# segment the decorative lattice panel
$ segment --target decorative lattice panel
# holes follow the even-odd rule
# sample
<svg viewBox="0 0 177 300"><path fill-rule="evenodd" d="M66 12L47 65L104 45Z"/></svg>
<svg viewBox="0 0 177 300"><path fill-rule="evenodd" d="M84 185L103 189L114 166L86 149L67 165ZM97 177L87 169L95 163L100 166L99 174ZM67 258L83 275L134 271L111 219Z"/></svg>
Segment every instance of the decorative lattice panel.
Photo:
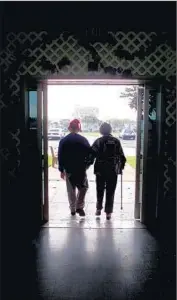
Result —
<svg viewBox="0 0 177 300"><path fill-rule="evenodd" d="M167 99L166 112L166 124L169 128L170 127L176 123L176 90L174 89L167 89L167 93L168 95Z"/></svg>
<svg viewBox="0 0 177 300"><path fill-rule="evenodd" d="M51 74L51 65L54 72L58 74L80 76L88 74L88 63L93 60L93 51L99 59L97 74L101 74L105 73L106 68L110 69L116 75L117 69L122 75L127 69L132 78L150 76L154 77L163 76L169 82L176 73L176 53L172 48L165 43L155 46L154 50L149 53L149 48L157 36L154 32L149 33L141 32L137 33L131 32L125 33L120 31L115 33L110 31L108 34L114 41L114 46L109 43L95 42L92 45L92 51L80 44L78 40L72 35L66 37L62 34L55 38L51 39L47 32L43 31L41 32L31 32L29 33L21 32L17 34L13 33L9 33L7 37L6 46L0 53L0 65L4 72L6 78L6 86L11 100L7 104L7 98L2 94L0 100L0 107L1 111L8 110L10 106L17 106L20 100L20 75L41 75L43 76ZM20 161L20 141L19 137L20 133L20 129L14 122L14 128L16 128L16 133L7 131L11 138L12 144L16 145L11 149L5 146L1 151L2 158L8 161L10 155L16 155L17 161L16 167L12 166L9 172L15 174L14 168L18 168ZM169 98L167 99L166 114L166 125L168 129L176 123L176 97L169 92ZM165 189L168 189L169 176L168 169L168 163L164 165ZM66 59L70 62L61 67L59 65L62 59ZM118 49L122 49L126 55L121 55ZM143 49L144 53L143 57L138 54ZM44 63L50 66L48 69L44 68ZM16 153L14 153L14 147L16 148Z"/></svg>
<svg viewBox="0 0 177 300"><path fill-rule="evenodd" d="M42 72L42 66L38 66L40 61L45 58L57 67L58 62L64 57L68 57L71 62L71 67L58 70L63 74L73 74L75 75L88 73L88 62L91 58L89 51L79 45L77 40L71 36L66 40L63 39L62 34L59 38L55 39L50 43L46 43L45 50L40 45L47 34L47 32L42 32L38 33L32 32L28 34L22 32L16 35L11 32L7 37L8 43L6 48L1 54L0 64L6 72L15 59L13 53L19 43L23 45L28 42L31 46L30 48L26 48L23 53L33 58L33 62L29 65L25 63L22 65L19 71L21 75L28 73L31 75L35 75L38 73L42 75L47 72ZM153 37L157 34L153 33L147 34L143 32L136 34L133 32L126 33L120 32L114 33L110 32L110 34L118 42L113 46L109 44L95 43L94 42L93 47L97 52L101 59L101 62L105 67L110 66L116 68L131 69L133 75L144 76L164 76L168 77L175 74L175 60L176 54L168 45L164 44L157 47L154 52L142 59L135 57L133 60L121 59L115 55L115 50L121 46L131 55L137 51L139 51L141 47L148 48L148 43L152 41ZM35 46L36 42L39 42L39 48ZM101 68L97 73L102 73Z"/></svg>

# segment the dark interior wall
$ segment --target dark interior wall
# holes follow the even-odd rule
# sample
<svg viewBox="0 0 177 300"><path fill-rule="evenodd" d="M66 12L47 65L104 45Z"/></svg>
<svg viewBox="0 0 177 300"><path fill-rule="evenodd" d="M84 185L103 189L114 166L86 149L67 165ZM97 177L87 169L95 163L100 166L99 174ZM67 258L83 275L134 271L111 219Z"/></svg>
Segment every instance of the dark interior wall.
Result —
<svg viewBox="0 0 177 300"><path fill-rule="evenodd" d="M165 80L165 106L164 139L163 149L165 153L162 160L163 168L163 198L160 215L161 220L174 209L174 185L173 178L175 166L175 160L172 134L175 130L176 116L175 112L176 106L175 85L174 81L176 72L174 47L175 43L175 3L159 2L147 3L99 3L48 3L34 2L20 3L4 2L2 7L3 49L0 56L3 76L1 111L3 130L1 137L2 141L1 147L3 178L3 192L5 199L10 199L6 208L9 212L9 216L13 219L15 211L20 216L19 220L26 222L22 212L27 209L23 200L27 197L22 188L22 180L25 167L22 163L22 150L24 142L23 131L23 105L20 95L20 76L46 74L58 70L62 74L82 74L84 64L84 72L88 73L88 62L94 62L103 73L119 74L132 77L155 76L163 76ZM77 47L66 55L73 63L66 68L66 61L56 62L51 53L47 54L47 47L52 47L54 39L59 39L56 44L59 50L63 49L65 41L73 49L72 41L68 40L73 37ZM117 46L117 52L112 54L110 61L103 52L106 41L110 48ZM138 45L136 52L128 49L124 41L126 37L131 46L135 38ZM77 55L78 49L83 50L86 55L82 60L82 54ZM18 195L19 202L11 203L14 195ZM96 47L94 42L101 42L101 51ZM146 68L145 61L148 65L148 73L143 73L142 68ZM154 54L157 65L154 72L151 67L155 66L153 56ZM132 31L138 34L138 39L130 35ZM122 32L121 38L116 38L116 32ZM109 30L114 33L110 39ZM30 67L34 62L35 70ZM60 36L61 32L65 32L61 39ZM39 50L38 55L33 51ZM139 67L135 66L138 60ZM24 32L20 37L19 32ZM160 46L160 53L157 52ZM168 198L168 207L166 205ZM139 35L144 32L142 36Z"/></svg>
<svg viewBox="0 0 177 300"><path fill-rule="evenodd" d="M176 17L176 3L165 1L161 3L154 1L153 3L145 2L129 2L123 3L112 2L108 4L108 2L84 2L82 3L72 2L61 2L60 4L56 2L44 2L41 6L41 2L37 2L33 3L29 2L25 3L15 2L4 2L4 22L6 31L21 31L22 27L26 30L48 30L52 29L58 33L67 30L72 30L81 31L89 28L90 29L94 27L101 28L105 30L142 31L153 31L158 32L167 31L173 35L175 31Z"/></svg>

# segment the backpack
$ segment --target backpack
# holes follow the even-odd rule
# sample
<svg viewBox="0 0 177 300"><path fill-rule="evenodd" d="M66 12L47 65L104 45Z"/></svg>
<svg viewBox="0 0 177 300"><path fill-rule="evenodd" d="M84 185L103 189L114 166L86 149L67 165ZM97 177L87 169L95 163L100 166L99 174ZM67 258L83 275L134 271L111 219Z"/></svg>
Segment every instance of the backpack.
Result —
<svg viewBox="0 0 177 300"><path fill-rule="evenodd" d="M116 155L116 151L117 145L115 140L110 138L109 138L104 141L103 142L102 148L101 151L101 156L104 161L108 163L108 162L114 164L115 164Z"/></svg>
<svg viewBox="0 0 177 300"><path fill-rule="evenodd" d="M106 172L107 174L111 172L118 172L118 156L116 155L117 151L117 144L116 140L111 137L108 137L103 140L100 146L99 153L99 155L97 159L96 169L102 173L104 173Z"/></svg>

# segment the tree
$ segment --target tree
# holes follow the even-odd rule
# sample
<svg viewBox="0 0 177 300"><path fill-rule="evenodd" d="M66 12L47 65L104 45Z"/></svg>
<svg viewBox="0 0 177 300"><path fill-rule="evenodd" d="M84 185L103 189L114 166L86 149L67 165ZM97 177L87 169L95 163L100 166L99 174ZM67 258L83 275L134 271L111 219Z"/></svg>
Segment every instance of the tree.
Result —
<svg viewBox="0 0 177 300"><path fill-rule="evenodd" d="M133 109L137 110L137 86L129 86L131 87L126 87L125 90L125 92L122 92L120 96L120 98L128 98L129 100L129 105L131 109Z"/></svg>
<svg viewBox="0 0 177 300"><path fill-rule="evenodd" d="M72 115L74 119L75 118L76 118L80 120L82 124L82 129L88 131L93 131L97 130L97 126L99 128L100 121L98 119L99 109L98 107L84 106L76 105L74 111Z"/></svg>
<svg viewBox="0 0 177 300"><path fill-rule="evenodd" d="M112 118L114 119L110 119L106 121L112 126L113 131L121 130L125 126L127 125L130 126L136 125L136 122L129 119L120 119Z"/></svg>
<svg viewBox="0 0 177 300"><path fill-rule="evenodd" d="M107 122L112 126L112 130L114 131L119 130L119 129L121 126L121 120L114 118L107 120Z"/></svg>
<svg viewBox="0 0 177 300"><path fill-rule="evenodd" d="M92 115L87 115L81 118L82 126L85 130L93 131L98 129L101 121L96 117Z"/></svg>
<svg viewBox="0 0 177 300"><path fill-rule="evenodd" d="M57 121L53 122L54 127L56 127L56 129L59 125L59 122L55 122Z"/></svg>
<svg viewBox="0 0 177 300"><path fill-rule="evenodd" d="M137 86L131 86L125 88L125 92L122 92L120 96L120 98L129 98L129 105L131 109L135 109L137 112L138 98L138 93ZM149 118L156 118L156 91L155 89L151 89L149 95ZM141 97L142 105L144 102L144 89L141 89ZM143 105L142 107L142 114L143 112Z"/></svg>
<svg viewBox="0 0 177 300"><path fill-rule="evenodd" d="M99 119L94 116L88 115L86 116L85 116L82 118L81 119L82 122L89 124L94 124L92 123L97 124L99 120L97 120Z"/></svg>
<svg viewBox="0 0 177 300"><path fill-rule="evenodd" d="M68 128L70 121L69 119L62 119L59 121L60 127L61 125L62 130L67 131L68 129Z"/></svg>

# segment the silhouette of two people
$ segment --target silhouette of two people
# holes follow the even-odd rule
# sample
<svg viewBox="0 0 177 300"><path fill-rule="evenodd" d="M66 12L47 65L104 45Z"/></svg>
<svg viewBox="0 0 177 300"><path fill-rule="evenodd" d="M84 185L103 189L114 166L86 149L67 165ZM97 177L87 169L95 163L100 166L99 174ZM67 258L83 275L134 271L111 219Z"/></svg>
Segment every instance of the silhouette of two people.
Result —
<svg viewBox="0 0 177 300"><path fill-rule="evenodd" d="M71 132L60 141L58 149L58 160L59 170L61 174L61 178L66 180L66 184L71 214L73 217L77 212L81 217L85 216L84 206L85 208L85 198L88 188L87 169L94 163L94 173L96 177L96 192L97 196L96 211L96 216L100 216L103 208L103 203L104 193L106 189L105 213L108 220L110 219L113 212L114 198L117 183L118 173L120 175L125 166L126 160L120 141L111 134L112 129L109 123L103 123L100 128L101 137L95 140L92 146L90 146L89 141L78 132L81 132L81 124L79 120L75 119L70 122L68 129Z"/></svg>

